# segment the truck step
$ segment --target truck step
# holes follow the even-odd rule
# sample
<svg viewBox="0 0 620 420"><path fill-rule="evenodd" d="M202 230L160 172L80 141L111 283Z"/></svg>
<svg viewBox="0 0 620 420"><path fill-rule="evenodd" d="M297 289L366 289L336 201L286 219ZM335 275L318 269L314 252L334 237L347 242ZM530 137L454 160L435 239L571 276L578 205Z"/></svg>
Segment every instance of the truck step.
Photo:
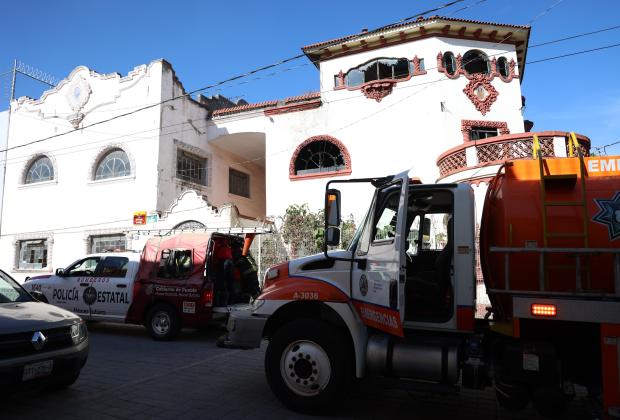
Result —
<svg viewBox="0 0 620 420"><path fill-rule="evenodd" d="M413 379L379 377L371 379L373 384L378 384L384 389L403 389L409 391L424 393L447 395L455 395L459 393L460 387L455 385L438 383L434 383L423 381L417 381Z"/></svg>

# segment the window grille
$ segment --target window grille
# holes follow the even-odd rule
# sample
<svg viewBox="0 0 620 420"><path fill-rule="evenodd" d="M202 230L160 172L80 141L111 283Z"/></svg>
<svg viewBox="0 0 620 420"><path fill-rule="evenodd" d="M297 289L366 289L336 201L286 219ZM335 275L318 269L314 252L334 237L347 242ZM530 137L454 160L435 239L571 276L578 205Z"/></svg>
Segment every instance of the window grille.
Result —
<svg viewBox="0 0 620 420"><path fill-rule="evenodd" d="M248 174L233 169L229 169L229 193L249 198L250 196L250 178Z"/></svg>
<svg viewBox="0 0 620 420"><path fill-rule="evenodd" d="M95 173L95 180L107 179L112 178L128 176L131 174L131 169L129 160L127 155L122 149L114 149L108 153L100 160Z"/></svg>
<svg viewBox="0 0 620 420"><path fill-rule="evenodd" d="M207 166L207 159L179 150L177 154L177 178L182 180L204 185L208 185L207 180L207 174L206 170Z"/></svg>
<svg viewBox="0 0 620 420"><path fill-rule="evenodd" d="M42 182L52 180L54 179L54 171L52 163L48 157L43 156L38 158L29 166L26 177L25 182L27 184Z"/></svg>

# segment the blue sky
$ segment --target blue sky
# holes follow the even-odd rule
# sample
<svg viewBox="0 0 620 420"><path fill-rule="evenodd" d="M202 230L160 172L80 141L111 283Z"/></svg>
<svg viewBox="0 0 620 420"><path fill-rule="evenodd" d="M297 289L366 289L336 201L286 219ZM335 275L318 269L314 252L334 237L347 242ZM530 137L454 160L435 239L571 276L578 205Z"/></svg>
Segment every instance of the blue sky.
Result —
<svg viewBox="0 0 620 420"><path fill-rule="evenodd" d="M187 90L193 90L299 53L302 46L381 26L443 4L448 0L395 0L388 2L339 0L257 1L125 1L107 1L11 2L3 6L3 23L0 28L0 73L10 70L14 57L62 79L77 65L85 65L99 72L118 72L125 74L136 66L162 57L170 61ZM527 100L525 117L535 122L534 130L572 130L588 135L597 147L620 140L620 47L527 66L522 88ZM476 0L467 0L437 14L447 16L525 25L533 19L530 45L620 24L620 0L489 0L478 5ZM318 70L304 58L283 67L291 70L240 85L228 86L216 93L253 102L290 96L319 90ZM620 28L595 35L532 49L528 52L528 61L619 43ZM19 77L17 95L39 96L41 88L24 77ZM0 110L7 107L9 77L0 77ZM620 154L620 144L608 149L608 153ZM549 13L539 16L548 6L556 5ZM470 5L469 9L455 13L457 9Z"/></svg>

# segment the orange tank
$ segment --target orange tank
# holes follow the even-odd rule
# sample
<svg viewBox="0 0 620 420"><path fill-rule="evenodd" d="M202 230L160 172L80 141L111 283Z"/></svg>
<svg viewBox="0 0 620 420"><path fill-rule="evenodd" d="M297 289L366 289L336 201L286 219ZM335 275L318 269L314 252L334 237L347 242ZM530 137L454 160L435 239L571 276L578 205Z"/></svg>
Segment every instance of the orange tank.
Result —
<svg viewBox="0 0 620 420"><path fill-rule="evenodd" d="M508 162L489 185L484 205L480 236L480 256L486 287L493 306L495 319L511 319L511 295L517 291L538 292L555 295L574 294L592 294L596 296L614 293L614 256L605 249L620 249L620 157L586 157L581 165L579 158L544 158L542 170L537 159ZM540 252L510 252L507 271L504 252L491 252L490 247L519 248L557 248L602 249L600 253L590 254L563 252L545 254L541 265Z"/></svg>

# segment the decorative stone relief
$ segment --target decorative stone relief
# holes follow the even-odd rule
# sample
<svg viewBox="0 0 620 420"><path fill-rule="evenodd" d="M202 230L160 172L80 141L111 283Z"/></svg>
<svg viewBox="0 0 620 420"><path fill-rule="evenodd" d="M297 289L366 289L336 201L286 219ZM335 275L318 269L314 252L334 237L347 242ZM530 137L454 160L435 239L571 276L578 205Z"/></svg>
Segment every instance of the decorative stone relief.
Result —
<svg viewBox="0 0 620 420"><path fill-rule="evenodd" d="M496 101L498 94L497 90L494 88L485 74L479 73L481 74L472 74L469 82L463 90L466 95L471 101L479 112L484 115L489 111L492 104Z"/></svg>
<svg viewBox="0 0 620 420"><path fill-rule="evenodd" d="M365 84L361 89L363 94L370 99L374 99L378 102L381 102L382 99L391 94L394 86L398 82L395 80L383 80Z"/></svg>
<svg viewBox="0 0 620 420"><path fill-rule="evenodd" d="M81 111L88 101L92 92L90 85L82 76L78 76L70 85L67 92L66 97L67 102L74 113L68 117L68 120L76 130L85 116Z"/></svg>

